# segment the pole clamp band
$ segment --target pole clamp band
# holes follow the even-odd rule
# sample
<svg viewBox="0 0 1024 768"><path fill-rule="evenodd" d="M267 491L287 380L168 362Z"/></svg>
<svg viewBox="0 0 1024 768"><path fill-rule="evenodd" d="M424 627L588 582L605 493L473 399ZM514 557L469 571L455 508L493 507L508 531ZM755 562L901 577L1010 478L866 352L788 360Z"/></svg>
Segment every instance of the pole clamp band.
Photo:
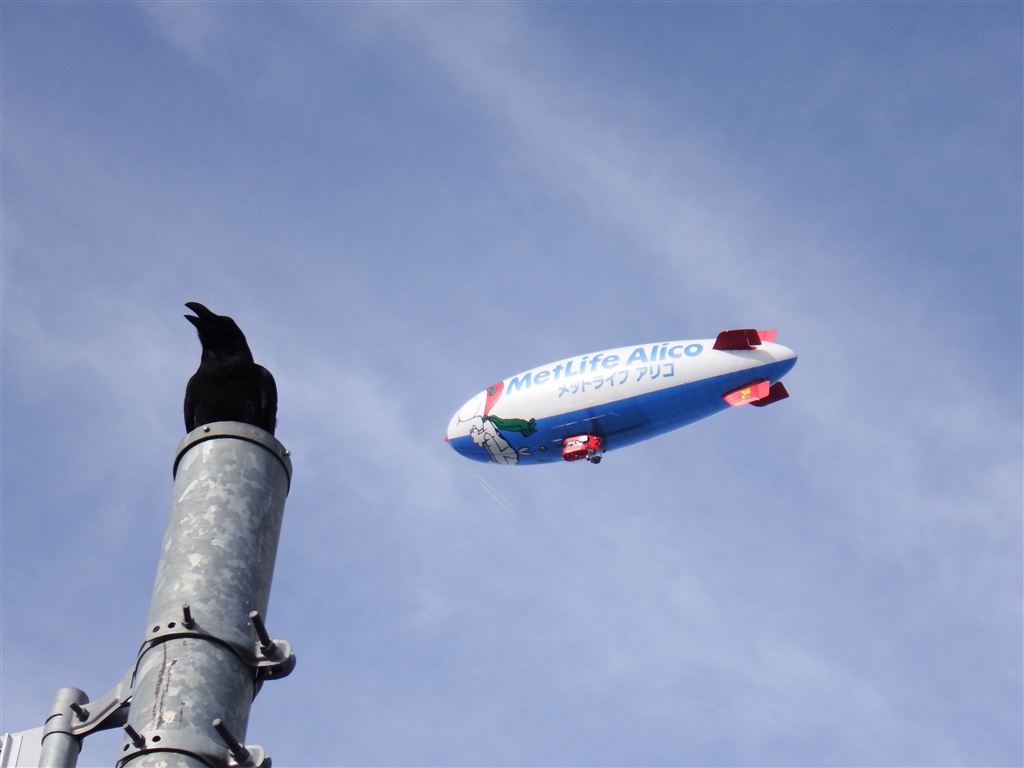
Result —
<svg viewBox="0 0 1024 768"><path fill-rule="evenodd" d="M132 741L131 737L126 737L119 752L117 765L121 766L142 754L157 752L169 752L185 754L194 757L212 768L271 768L271 759L260 745L244 745L250 759L238 763L222 742L202 735L181 730L157 729L136 733L140 740L138 745Z"/></svg>

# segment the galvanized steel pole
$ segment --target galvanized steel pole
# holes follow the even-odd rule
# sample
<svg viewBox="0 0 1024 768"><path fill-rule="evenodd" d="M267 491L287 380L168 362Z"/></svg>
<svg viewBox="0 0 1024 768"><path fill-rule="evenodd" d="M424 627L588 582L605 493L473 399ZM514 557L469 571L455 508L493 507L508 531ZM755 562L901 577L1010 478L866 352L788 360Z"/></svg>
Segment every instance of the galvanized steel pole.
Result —
<svg viewBox="0 0 1024 768"><path fill-rule="evenodd" d="M269 766L269 759L260 747L244 746L251 702L265 680L286 676L293 668L296 660L287 641L271 639L264 627L285 501L292 471L288 450L266 430L239 422L219 422L199 427L184 438L177 451L172 502L149 613L147 629L137 663L125 738L118 756L118 768Z"/></svg>

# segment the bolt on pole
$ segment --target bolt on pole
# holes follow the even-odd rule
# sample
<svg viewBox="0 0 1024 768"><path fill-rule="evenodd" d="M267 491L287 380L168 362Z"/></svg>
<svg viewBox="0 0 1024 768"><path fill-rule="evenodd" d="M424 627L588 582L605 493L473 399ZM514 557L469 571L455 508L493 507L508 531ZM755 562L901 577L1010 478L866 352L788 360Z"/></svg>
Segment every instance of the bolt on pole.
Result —
<svg viewBox="0 0 1024 768"><path fill-rule="evenodd" d="M259 766L269 768L270 760L259 746L244 745L251 703L265 680L286 676L294 668L295 658L287 641L269 637L265 624L283 512L292 470L289 452L268 431L240 422L217 422L194 429L179 445L174 465L175 478L170 514L161 552L144 640L139 654L125 731L118 758L118 768L156 768L170 765L196 767Z"/></svg>

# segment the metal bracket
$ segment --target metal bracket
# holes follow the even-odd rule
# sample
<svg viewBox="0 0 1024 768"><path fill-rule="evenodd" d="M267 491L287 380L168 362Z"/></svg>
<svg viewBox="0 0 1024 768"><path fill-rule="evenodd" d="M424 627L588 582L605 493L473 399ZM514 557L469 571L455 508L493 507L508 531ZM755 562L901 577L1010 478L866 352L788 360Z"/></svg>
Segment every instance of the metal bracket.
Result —
<svg viewBox="0 0 1024 768"><path fill-rule="evenodd" d="M288 641L280 639L273 639L274 646L273 650L261 653L261 659L255 664L257 677L259 681L280 679L290 674L296 666L296 658Z"/></svg>
<svg viewBox="0 0 1024 768"><path fill-rule="evenodd" d="M158 752L180 753L195 757L213 768L271 768L272 762L264 748L258 745L244 745L249 758L238 763L225 745L199 734L180 730L161 729L146 731L129 736L125 740L118 755L117 765L122 765L142 754Z"/></svg>
<svg viewBox="0 0 1024 768"><path fill-rule="evenodd" d="M296 659L288 642L284 640L270 638L259 611L251 611L249 615L250 622L259 640L259 659L256 663L258 681L283 678L292 672L296 664Z"/></svg>
<svg viewBox="0 0 1024 768"><path fill-rule="evenodd" d="M236 766L248 768L272 768L272 760L263 747L259 745L247 745L245 747L249 754L249 759L241 763L235 761L233 757L228 760L228 768L233 768Z"/></svg>
<svg viewBox="0 0 1024 768"><path fill-rule="evenodd" d="M69 732L74 736L83 737L95 732L119 727L126 723L132 694L132 686L135 669L134 665L116 686L99 698L82 705L71 706L75 716L68 718L70 722Z"/></svg>
<svg viewBox="0 0 1024 768"><path fill-rule="evenodd" d="M258 610L249 613L250 632L255 634L255 644L243 644L238 641L238 634L232 633L232 640L220 635L216 630L225 631L225 626L214 623L213 631L207 628L194 616L190 605L184 603L181 614L170 616L152 628L150 635L143 643L138 654L138 660L151 648L161 643L184 637L201 638L218 643L231 650L247 665L256 669L258 681L280 679L291 673L297 664L289 642L282 639L270 638Z"/></svg>
<svg viewBox="0 0 1024 768"><path fill-rule="evenodd" d="M247 665L255 669L257 681L273 680L280 679L290 674L296 666L296 658L288 641L281 639L273 639L271 647L253 646L241 649L234 643L227 642L211 634L201 631L178 631L164 633L143 643L138 655L139 660L151 647L176 638L189 637L206 640L220 644L233 652ZM122 721L105 727L115 727L127 721Z"/></svg>

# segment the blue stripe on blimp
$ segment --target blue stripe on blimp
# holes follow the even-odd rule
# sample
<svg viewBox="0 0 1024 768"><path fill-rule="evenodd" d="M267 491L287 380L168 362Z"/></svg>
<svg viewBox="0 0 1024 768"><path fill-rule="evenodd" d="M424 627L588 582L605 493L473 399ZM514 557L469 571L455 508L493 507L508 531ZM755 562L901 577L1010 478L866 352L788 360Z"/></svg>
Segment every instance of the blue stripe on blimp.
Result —
<svg viewBox="0 0 1024 768"><path fill-rule="evenodd" d="M721 398L724 394L761 378L774 384L793 368L797 360L793 358L701 380L551 417L536 419L537 432L526 439L516 433L502 435L514 449L528 448L529 454L519 456L519 464L548 463L561 460L561 445L564 438L587 433L602 436L606 451L621 448L679 428L731 407ZM475 444L470 436L450 439L451 446L466 458L488 463L491 457L484 448ZM529 418L529 414L513 414L520 418Z"/></svg>

